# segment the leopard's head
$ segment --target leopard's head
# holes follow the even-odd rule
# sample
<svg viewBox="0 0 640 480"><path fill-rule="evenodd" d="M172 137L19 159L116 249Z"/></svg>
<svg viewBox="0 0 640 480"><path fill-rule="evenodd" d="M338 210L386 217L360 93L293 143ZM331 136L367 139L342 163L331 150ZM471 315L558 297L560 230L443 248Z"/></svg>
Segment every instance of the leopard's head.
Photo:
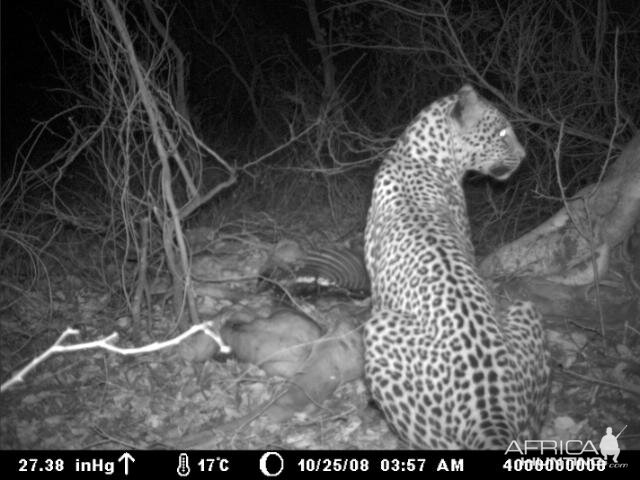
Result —
<svg viewBox="0 0 640 480"><path fill-rule="evenodd" d="M510 123L498 109L478 95L472 86L466 84L456 94L457 100L451 108L449 115L455 138L454 145L456 159L461 165L464 171L474 170L493 177L499 180L506 180L518 167L525 156L525 150L519 142Z"/></svg>

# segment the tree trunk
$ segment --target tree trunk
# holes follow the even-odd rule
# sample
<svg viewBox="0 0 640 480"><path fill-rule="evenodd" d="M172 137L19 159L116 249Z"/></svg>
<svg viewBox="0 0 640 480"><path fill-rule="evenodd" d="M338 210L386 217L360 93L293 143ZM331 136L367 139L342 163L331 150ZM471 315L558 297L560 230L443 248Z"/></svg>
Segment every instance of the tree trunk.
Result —
<svg viewBox="0 0 640 480"><path fill-rule="evenodd" d="M640 133L634 137L611 167L601 182L587 186L566 202L564 207L544 223L515 241L502 247L484 259L480 264L481 273L488 277L520 277L518 281L510 282L507 289L520 296L530 297L545 314L588 316L595 314L595 304L607 314L621 319L639 312L638 299L640 292ZM594 304L587 303L593 299Z"/></svg>

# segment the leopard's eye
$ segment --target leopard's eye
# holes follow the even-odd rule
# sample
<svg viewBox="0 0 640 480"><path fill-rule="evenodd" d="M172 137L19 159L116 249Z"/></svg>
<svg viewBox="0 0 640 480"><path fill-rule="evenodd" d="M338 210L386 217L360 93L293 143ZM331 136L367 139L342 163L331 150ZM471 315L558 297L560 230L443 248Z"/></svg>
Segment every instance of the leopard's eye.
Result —
<svg viewBox="0 0 640 480"><path fill-rule="evenodd" d="M508 132L507 131L506 127L505 129L500 130L499 132L499 136L502 138L506 137Z"/></svg>

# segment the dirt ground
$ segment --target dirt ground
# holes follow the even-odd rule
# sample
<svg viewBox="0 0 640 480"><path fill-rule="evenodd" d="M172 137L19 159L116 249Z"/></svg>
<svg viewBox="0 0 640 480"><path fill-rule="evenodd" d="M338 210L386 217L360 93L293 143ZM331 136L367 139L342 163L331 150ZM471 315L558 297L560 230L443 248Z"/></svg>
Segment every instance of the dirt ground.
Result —
<svg viewBox="0 0 640 480"><path fill-rule="evenodd" d="M229 358L194 362L179 346L127 357L96 348L53 354L0 396L0 449L157 449L174 447L184 435L208 429L218 449L399 449L406 448L389 429L378 409L371 403L362 379L341 386L330 399L314 411L295 413L287 422L272 424L259 416L250 423L234 421L270 402L285 386L285 380L267 376L260 368ZM618 440L621 449L640 449L640 322L636 317L609 322L604 340L597 325L583 324L578 319L545 318L553 369L550 407L540 439L593 441L596 446L608 426L615 434L626 428ZM182 327L175 324L170 309L159 295L151 317L144 325L133 325L125 311L114 310L110 293L89 288L83 280L62 271L51 278L51 302L46 288L34 289L9 310L2 311L2 372L3 382L52 345L67 326L78 326L80 335L66 339L64 344L94 341L118 331L118 347L137 347L175 337ZM255 284L245 283L237 288L232 298L225 298L223 289L199 291L199 308L203 320L219 319L220 313L237 307L265 311L275 308L273 291L255 292ZM346 298L304 299L319 324L335 304L364 303ZM260 253L243 244L238 244L236 273L246 272L248 263L260 261Z"/></svg>

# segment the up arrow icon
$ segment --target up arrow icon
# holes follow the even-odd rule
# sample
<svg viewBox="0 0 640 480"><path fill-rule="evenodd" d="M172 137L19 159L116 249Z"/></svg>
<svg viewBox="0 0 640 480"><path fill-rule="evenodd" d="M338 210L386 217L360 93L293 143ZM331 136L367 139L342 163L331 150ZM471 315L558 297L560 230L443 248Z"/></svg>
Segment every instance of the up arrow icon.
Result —
<svg viewBox="0 0 640 480"><path fill-rule="evenodd" d="M131 462L135 463L135 460L133 456L127 452L125 452L119 457L117 461L119 462L124 461L124 472L125 476L128 476L129 470L129 462Z"/></svg>

